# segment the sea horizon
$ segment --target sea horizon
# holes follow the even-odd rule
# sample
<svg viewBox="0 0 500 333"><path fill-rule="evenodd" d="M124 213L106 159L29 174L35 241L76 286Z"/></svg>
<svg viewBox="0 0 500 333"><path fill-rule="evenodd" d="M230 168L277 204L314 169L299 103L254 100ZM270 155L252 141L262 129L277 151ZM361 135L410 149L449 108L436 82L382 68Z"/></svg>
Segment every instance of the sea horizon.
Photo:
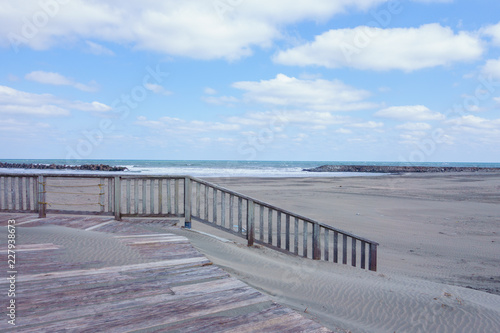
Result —
<svg viewBox="0 0 500 333"><path fill-rule="evenodd" d="M417 163L388 161L281 161L261 161L221 160L161 160L121 159L93 159L77 160L55 159L2 159L1 162L19 164L73 165L98 164L126 167L126 171L114 173L122 174L169 175L188 175L196 177L354 177L375 175L371 173L335 172L324 172L318 173L303 171L303 169L318 167L322 165L346 165L401 166L448 167L469 167L500 168L500 163L476 162L421 162ZM76 173L95 173L96 171L59 170L43 169L12 169L2 168L0 172L31 173L71 172Z"/></svg>

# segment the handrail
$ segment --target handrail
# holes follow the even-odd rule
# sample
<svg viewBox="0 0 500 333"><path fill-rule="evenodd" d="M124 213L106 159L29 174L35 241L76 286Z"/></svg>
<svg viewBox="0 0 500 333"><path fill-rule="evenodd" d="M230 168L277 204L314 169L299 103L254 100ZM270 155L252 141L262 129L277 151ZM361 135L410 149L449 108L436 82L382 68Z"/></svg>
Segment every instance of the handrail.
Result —
<svg viewBox="0 0 500 333"><path fill-rule="evenodd" d="M359 266L364 269L368 260L368 269L377 271L377 242L368 239L251 197L195 177L187 176L136 175L112 173L101 174L39 173L30 174L0 173L0 211L11 212L37 212L42 219L47 213L56 214L112 215L117 221L124 217L175 217L184 218L186 228L190 228L192 220L204 223L246 239L250 247L255 243L283 252L309 258ZM80 185L74 181L68 182L70 178L83 179L96 179L100 182L95 185ZM63 203L65 198L83 194L88 199L84 203L76 202ZM79 210L67 210L74 205L84 206ZM62 206L67 209L54 209L51 205ZM83 188L89 188L91 192L85 192ZM89 205L94 205L95 209L89 209Z"/></svg>
<svg viewBox="0 0 500 333"><path fill-rule="evenodd" d="M322 227L341 233L358 240L379 245L379 243L373 241L353 234L349 232L341 230L326 224L304 216L278 207L260 200L254 198L220 186L203 180L201 179L190 176L190 179L200 183L234 195L243 198L241 199L251 200L255 203L275 210L279 210L283 213L312 223L317 224Z"/></svg>
<svg viewBox="0 0 500 333"><path fill-rule="evenodd" d="M301 252L304 257L312 257L312 259L330 261L330 250L333 254L332 261L338 262L341 255L343 264L347 264L349 256L352 267L358 265L358 259L361 268L365 269L367 256L366 249L368 243L368 269L376 271L377 265L377 242L364 238L281 208L265 202L195 177L186 177L186 181L194 182L196 186L195 194L190 196L196 198L190 203L190 216L186 215L186 219L198 221L237 235L247 239L249 245L256 243L284 252L297 255ZM234 216L234 198L238 198L238 205L236 209L238 216ZM255 220L255 210L259 206L259 224ZM282 241L283 227L283 215L285 219L284 243ZM246 217L243 217L243 207L244 201L246 206ZM347 251L349 237L351 241L351 251ZM229 227L224 219L229 213ZM229 195L229 208L227 208L227 201L225 195ZM241 229L245 219L247 230ZM299 226L302 221L302 232L300 237ZM267 218L264 218L264 209L268 211ZM356 245L359 241L361 245L359 252ZM330 247L330 232L332 232L332 242ZM313 252L309 256L308 247ZM189 191L192 191L193 186L189 185ZM291 224L294 218L293 232ZM312 230L309 236L309 224ZM234 219L239 224L233 225ZM342 242L342 249L337 248ZM200 187L204 185L204 192ZM268 236L266 241L264 233ZM338 235L342 236L340 242ZM259 237L255 237L257 232Z"/></svg>

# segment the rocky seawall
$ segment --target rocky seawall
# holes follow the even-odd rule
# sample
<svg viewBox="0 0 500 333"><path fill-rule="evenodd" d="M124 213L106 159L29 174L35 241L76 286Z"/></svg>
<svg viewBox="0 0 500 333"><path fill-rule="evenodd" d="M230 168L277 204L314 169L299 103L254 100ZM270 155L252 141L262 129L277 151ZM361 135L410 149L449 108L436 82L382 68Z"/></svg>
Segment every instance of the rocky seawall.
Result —
<svg viewBox="0 0 500 333"><path fill-rule="evenodd" d="M117 166L112 166L101 164L72 165L46 164L40 164L18 163L6 163L0 162L0 168L9 168L30 169L65 170L74 170L97 171L124 171L128 168Z"/></svg>
<svg viewBox="0 0 500 333"><path fill-rule="evenodd" d="M314 168L304 169L302 171L313 172L353 172L376 173L427 173L431 172L435 173L456 172L500 172L500 168L491 168L469 167L436 167L414 166L376 166L354 165L325 165Z"/></svg>

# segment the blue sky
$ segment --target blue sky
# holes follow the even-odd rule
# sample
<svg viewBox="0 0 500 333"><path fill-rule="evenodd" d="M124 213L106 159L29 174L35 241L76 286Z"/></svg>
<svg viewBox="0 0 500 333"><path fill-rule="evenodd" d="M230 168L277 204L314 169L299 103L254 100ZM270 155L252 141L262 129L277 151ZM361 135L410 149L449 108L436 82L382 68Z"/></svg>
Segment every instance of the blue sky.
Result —
<svg viewBox="0 0 500 333"><path fill-rule="evenodd" d="M0 137L0 159L175 159L394 161L425 162L500 162L500 1L427 0L400 1L368 0L341 1L331 0L292 1L233 0L143 1L26 0L3 2L0 11Z"/></svg>

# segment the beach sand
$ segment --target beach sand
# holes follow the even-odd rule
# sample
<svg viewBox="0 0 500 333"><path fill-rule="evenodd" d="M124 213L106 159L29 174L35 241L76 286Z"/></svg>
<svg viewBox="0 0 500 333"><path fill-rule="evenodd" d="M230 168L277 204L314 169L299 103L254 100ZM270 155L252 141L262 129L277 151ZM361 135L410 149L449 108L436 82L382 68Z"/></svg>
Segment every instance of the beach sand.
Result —
<svg viewBox="0 0 500 333"><path fill-rule="evenodd" d="M306 259L284 254L261 246L247 247L244 240L205 225L193 222L193 231L182 229L168 229L189 239L191 243L217 265L236 277L270 296L279 303L288 306L337 332L500 332L500 173L457 174L423 174L338 178L210 178L206 180L227 188L378 242L378 272L373 272L344 265ZM139 259L121 252L120 246L107 239L95 239L101 248L108 246L112 249L104 261L121 264ZM78 234L61 235L62 239L78 241ZM204 232L230 240L225 242L199 232ZM41 232L40 241L47 237ZM101 265L99 261L88 265ZM34 233L25 237L37 237Z"/></svg>
<svg viewBox="0 0 500 333"><path fill-rule="evenodd" d="M364 332L500 332L500 174L421 174L349 178L221 178L208 180L222 186L376 241L380 243L377 273L341 265L302 259L261 247L247 248L242 241L204 225L194 223L192 228L237 241L236 243L219 241L201 234L183 230L179 231L214 262L247 283L272 296L279 302L311 316L330 328L341 331Z"/></svg>

